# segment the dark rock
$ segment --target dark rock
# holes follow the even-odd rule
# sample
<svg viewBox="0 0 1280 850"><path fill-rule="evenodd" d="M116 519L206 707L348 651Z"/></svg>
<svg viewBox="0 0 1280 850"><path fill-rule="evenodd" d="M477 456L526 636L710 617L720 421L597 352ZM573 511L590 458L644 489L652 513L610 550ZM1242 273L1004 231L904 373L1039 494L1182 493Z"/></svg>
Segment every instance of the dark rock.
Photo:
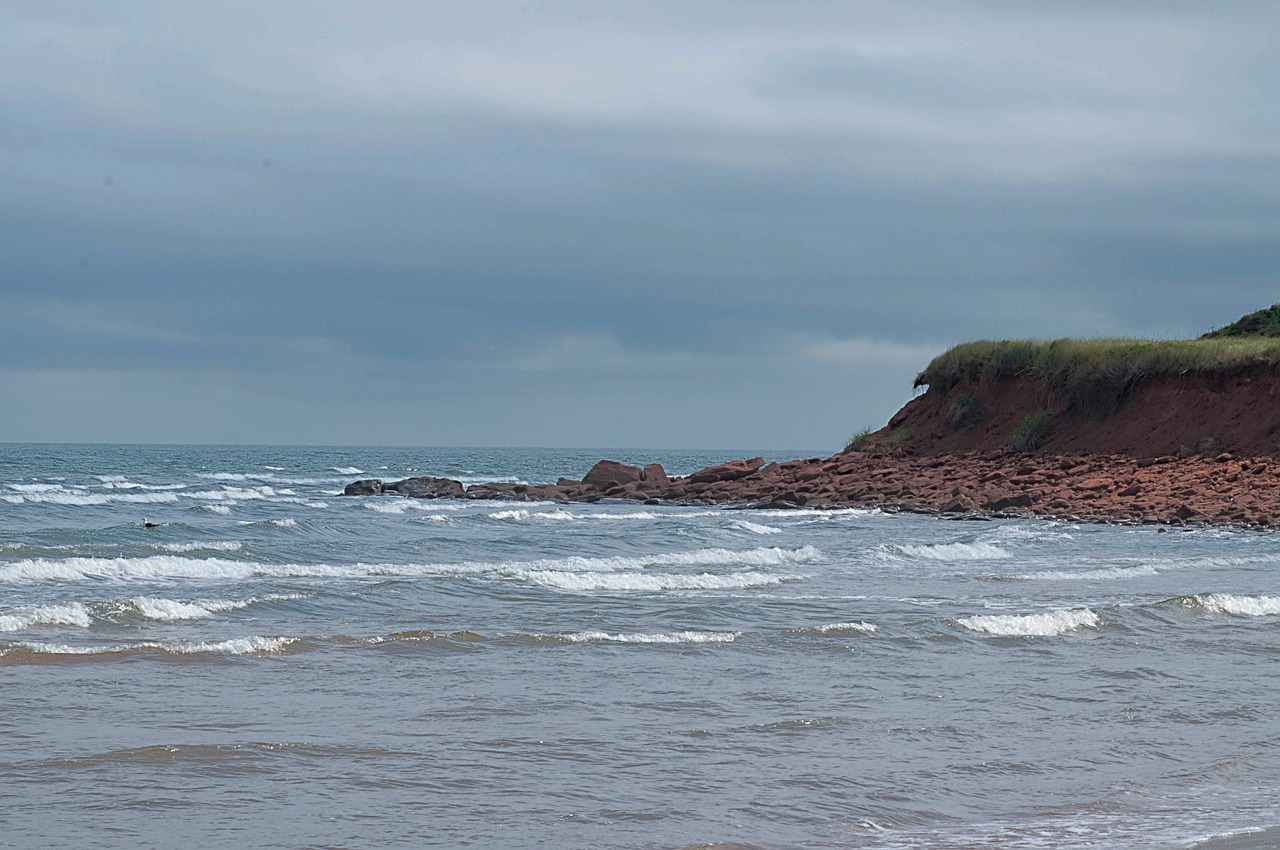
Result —
<svg viewBox="0 0 1280 850"><path fill-rule="evenodd" d="M1010 508L1030 508L1033 504L1033 498L1028 494L1023 494L1013 495L1002 497L986 503L982 506L984 510L999 511L1004 511Z"/></svg>
<svg viewBox="0 0 1280 850"><path fill-rule="evenodd" d="M512 485L496 484L478 484L468 486L465 490L464 497L468 499L483 500L513 500L517 498L512 489Z"/></svg>
<svg viewBox="0 0 1280 850"><path fill-rule="evenodd" d="M606 491L612 487L637 482L642 479L643 472L641 468L632 466L609 460L602 460L596 463L583 479L583 483L591 485L602 491Z"/></svg>
<svg viewBox="0 0 1280 850"><path fill-rule="evenodd" d="M343 495L349 496L380 495L384 489L381 479L363 479L348 484L344 489Z"/></svg>
<svg viewBox="0 0 1280 850"><path fill-rule="evenodd" d="M383 485L383 492L394 492L414 498L430 499L443 498L460 498L464 496L465 489L459 481L443 478L437 478L429 476L419 476Z"/></svg>

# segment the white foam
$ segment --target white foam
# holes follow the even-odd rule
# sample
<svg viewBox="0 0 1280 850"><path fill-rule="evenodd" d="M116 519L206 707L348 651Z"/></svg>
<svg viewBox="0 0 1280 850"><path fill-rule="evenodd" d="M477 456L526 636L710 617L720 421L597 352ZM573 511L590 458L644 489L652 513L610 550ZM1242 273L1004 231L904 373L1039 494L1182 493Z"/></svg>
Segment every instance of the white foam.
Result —
<svg viewBox="0 0 1280 850"><path fill-rule="evenodd" d="M241 549L243 544L236 541L208 541L204 542L180 543L164 543L158 544L157 548L170 552L181 553L197 551L237 551Z"/></svg>
<svg viewBox="0 0 1280 850"><path fill-rule="evenodd" d="M273 484L324 485L335 483L343 479L331 478L299 477L283 477L268 473L197 473L196 477L207 480L229 482L265 482Z"/></svg>
<svg viewBox="0 0 1280 850"><path fill-rule="evenodd" d="M1076 580L1121 580L1140 577L1148 577L1160 574L1159 570L1150 565L1140 565L1142 566L1106 568L1091 570L1051 570L1020 574L1014 577L1019 579L1032 580L1059 581Z"/></svg>
<svg viewBox="0 0 1280 850"><path fill-rule="evenodd" d="M596 642L636 643L645 644L714 643L729 643L741 636L741 632L708 632L686 631L650 634L632 634L622 633L612 634L601 631L586 631L558 637L575 643Z"/></svg>
<svg viewBox="0 0 1280 850"><path fill-rule="evenodd" d="M121 477L114 477L108 476L104 478L114 478L117 480L104 480L101 486L104 489L115 490L175 490L184 489L185 485L180 484L158 485L150 485L129 481Z"/></svg>
<svg viewBox="0 0 1280 850"><path fill-rule="evenodd" d="M906 545L887 544L885 548L890 553L909 557L943 561L982 560L1005 559L1012 557L1008 551L992 544L979 541L940 544Z"/></svg>
<svg viewBox="0 0 1280 850"><path fill-rule="evenodd" d="M304 598L303 594L271 594L239 600L208 600L189 602L150 597L136 597L127 601L145 618L161 621L174 621L210 618L217 613L242 609L260 602L279 600L288 600Z"/></svg>
<svg viewBox="0 0 1280 850"><path fill-rule="evenodd" d="M62 485L45 483L19 484L7 484L7 486L11 489L20 493L35 493L66 492L66 488Z"/></svg>
<svg viewBox="0 0 1280 850"><path fill-rule="evenodd" d="M663 515L648 511L641 511L622 513L612 513L604 511L592 512L576 512L558 508L547 510L511 509L488 514L488 518L513 521L525 521L529 520L554 522L561 521L621 521L654 520L663 518Z"/></svg>
<svg viewBox="0 0 1280 850"><path fill-rule="evenodd" d="M364 470L354 467L331 467L330 470L335 473L345 475L351 475L364 474Z"/></svg>
<svg viewBox="0 0 1280 850"><path fill-rule="evenodd" d="M170 492L154 493L96 493L61 491L51 492L28 492L18 496L2 495L0 499L11 504L34 503L47 503L74 506L86 506L119 503L169 503L178 501L178 496Z"/></svg>
<svg viewBox="0 0 1280 850"><path fill-rule="evenodd" d="M1101 625L1101 620L1091 609L1081 609L1063 610L1023 615L980 615L957 620L960 625L973 631L1003 636L1056 636L1083 628L1092 628Z"/></svg>
<svg viewBox="0 0 1280 850"><path fill-rule="evenodd" d="M506 573L541 586L572 591L651 591L740 589L777 584L787 581L806 579L804 575L779 575L756 572L748 572L726 575L705 573L694 575L658 575L635 573L578 573L538 570L516 570Z"/></svg>
<svg viewBox="0 0 1280 850"><path fill-rule="evenodd" d="M200 654L204 653L236 655L251 654L267 654L279 652L291 644L296 643L298 638L249 636L242 638L205 642L158 642L150 641L102 646L76 646L38 642L24 642L8 645L43 654L68 655L92 655L125 653L146 650L177 654Z"/></svg>
<svg viewBox="0 0 1280 850"><path fill-rule="evenodd" d="M20 631L34 626L49 625L69 625L88 628L91 624L91 616L87 607L79 601L42 606L17 609L0 615L0 632Z"/></svg>
<svg viewBox="0 0 1280 850"><path fill-rule="evenodd" d="M741 530L760 535L768 535L781 533L781 529L771 526L759 524L744 520L740 520L732 523L730 527L737 530Z"/></svg>
<svg viewBox="0 0 1280 850"><path fill-rule="evenodd" d="M278 489L264 485L257 487L229 487L219 490L190 492L181 494L194 499L219 501L234 500L258 500L269 499L284 496L296 496L295 490L287 489Z"/></svg>
<svg viewBox="0 0 1280 850"><path fill-rule="evenodd" d="M240 522L241 525L264 525L285 528L292 528L297 527L297 520L290 518L277 518L279 519L259 520L254 521L246 520Z"/></svg>
<svg viewBox="0 0 1280 850"><path fill-rule="evenodd" d="M1211 593L1192 597L1208 612L1254 617L1280 614L1280 597L1264 596L1241 596L1223 593Z"/></svg>
<svg viewBox="0 0 1280 850"><path fill-rule="evenodd" d="M877 626L871 623L860 621L855 622L849 622L833 623L819 626L814 629L815 632L822 634L848 632L853 631L857 632L872 633L877 631Z"/></svg>
<svg viewBox="0 0 1280 850"><path fill-rule="evenodd" d="M523 572L569 574L631 572L657 566L735 566L762 567L813 563L821 560L821 553L812 546L792 550L768 547L739 551L715 548L673 553L592 558L579 556L522 562L477 562L409 564L271 564L215 558L188 558L177 555L156 555L139 558L104 558L28 559L0 565L0 582L78 581L87 579L132 580L169 579L236 579L256 577L339 577L495 574L517 576ZM293 520L272 520L274 524Z"/></svg>
<svg viewBox="0 0 1280 850"><path fill-rule="evenodd" d="M392 501L367 501L363 504L370 510L381 513L388 514L403 514L411 509L411 504L404 500L396 500Z"/></svg>
<svg viewBox="0 0 1280 850"><path fill-rule="evenodd" d="M993 529L991 536L1011 540L1069 540L1074 539L1071 534L1042 527L1029 527L1017 525L1002 525Z"/></svg>
<svg viewBox="0 0 1280 850"><path fill-rule="evenodd" d="M512 509L490 513L487 516L492 519L503 520L510 520L519 521L528 519L531 512L527 509Z"/></svg>
<svg viewBox="0 0 1280 850"><path fill-rule="evenodd" d="M221 515L228 515L232 512L230 506L223 504L207 504L199 506L201 510Z"/></svg>

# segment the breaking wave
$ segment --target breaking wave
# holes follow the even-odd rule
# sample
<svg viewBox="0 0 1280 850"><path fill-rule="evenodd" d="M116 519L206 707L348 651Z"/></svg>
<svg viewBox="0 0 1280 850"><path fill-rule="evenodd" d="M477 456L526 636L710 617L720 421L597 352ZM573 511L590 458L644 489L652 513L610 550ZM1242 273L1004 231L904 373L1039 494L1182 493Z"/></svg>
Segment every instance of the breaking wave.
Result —
<svg viewBox="0 0 1280 850"><path fill-rule="evenodd" d="M1178 601L1186 607L1197 607L1207 612L1254 617L1280 614L1280 597L1266 596L1242 596L1224 593L1211 593L1181 597Z"/></svg>
<svg viewBox="0 0 1280 850"><path fill-rule="evenodd" d="M291 600L305 598L303 594L270 594L262 596L238 600L210 600L187 602L151 597L136 597L126 601L139 615L148 619L160 621L175 621L210 618L217 613L242 609L261 602Z"/></svg>
<svg viewBox="0 0 1280 850"><path fill-rule="evenodd" d="M779 575L757 572L746 572L728 575L704 573L695 575L651 575L636 573L577 573L553 571L522 570L510 572L511 575L541 586L572 591L648 591L742 589L805 579L805 575Z"/></svg>
<svg viewBox="0 0 1280 850"><path fill-rule="evenodd" d="M958 624L973 631L1002 636L1056 636L1084 628L1095 628L1102 623L1096 612L1086 608L1021 615L979 615L957 620Z"/></svg>
<svg viewBox="0 0 1280 850"><path fill-rule="evenodd" d="M871 633L877 631L877 626L871 623L860 621L855 622L849 622L833 623L814 627L812 631L819 634L834 634L854 632Z"/></svg>
<svg viewBox="0 0 1280 850"><path fill-rule="evenodd" d="M1060 581L1081 580L1120 580L1132 578L1154 576L1159 574L1159 570L1149 564L1140 566L1105 568L1089 570L1048 570L1016 575L1012 578L1027 580Z"/></svg>
<svg viewBox="0 0 1280 850"><path fill-rule="evenodd" d="M9 632L25 630L34 626L57 625L68 625L88 628L92 620L89 609L83 603L72 602L17 609L0 615L0 632Z"/></svg>
<svg viewBox="0 0 1280 850"><path fill-rule="evenodd" d="M1011 553L1001 547L979 541L916 545L896 544L886 544L884 550L894 555L943 561L982 560L1005 559L1012 557Z"/></svg>
<svg viewBox="0 0 1280 850"><path fill-rule="evenodd" d="M640 556L586 557L577 556L529 561L404 564L274 564L218 558L189 558L176 555L160 555L138 558L104 558L28 559L0 565L0 582L82 581L87 579L134 580L175 579L243 579L261 577L305 578L493 574L515 577L604 573L626 573L653 567L764 567L815 563L822 554L812 546L791 550L770 546L740 551L715 548ZM716 581L737 581L745 575L762 576L774 584L779 577L755 573L732 576L708 576L704 581L709 587ZM704 580L699 576L656 576L653 580ZM270 523L294 522L290 520L274 520Z"/></svg>
<svg viewBox="0 0 1280 850"><path fill-rule="evenodd" d="M19 654L42 656L101 656L143 654L193 655L198 654L237 655L277 654L299 641L295 637L282 637L249 636L219 641L189 642L168 642L146 641L96 646L78 646L40 642L17 642L0 645L0 659Z"/></svg>
<svg viewBox="0 0 1280 850"><path fill-rule="evenodd" d="M650 644L717 643L729 643L741 636L741 632L721 632L689 631L649 634L610 633L592 630L566 635L540 635L539 637L563 640L572 643L605 642Z"/></svg>
<svg viewBox="0 0 1280 850"><path fill-rule="evenodd" d="M243 544L236 541L209 541L207 542L179 543L163 543L156 545L159 549L170 552L181 553L199 551L224 551L228 552L241 550Z"/></svg>

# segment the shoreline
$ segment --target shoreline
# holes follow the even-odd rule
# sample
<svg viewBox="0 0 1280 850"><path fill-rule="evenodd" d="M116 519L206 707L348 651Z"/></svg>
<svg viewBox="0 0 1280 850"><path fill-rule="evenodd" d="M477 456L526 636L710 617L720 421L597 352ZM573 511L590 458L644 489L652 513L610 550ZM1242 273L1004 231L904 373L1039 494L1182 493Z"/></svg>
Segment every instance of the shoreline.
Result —
<svg viewBox="0 0 1280 850"><path fill-rule="evenodd" d="M930 456L909 454L900 449L889 452L867 451L765 464L762 458L735 460L709 467L682 477L669 477L659 464L633 466L601 459L581 480L562 478L545 485L497 483L465 485L451 479L422 476L391 482L365 478L347 485L342 495L399 495L409 497L581 503L612 499L671 505L718 505L748 509L822 508L867 508L959 518L1037 518L1099 523L1229 527L1269 530L1280 526L1280 460L1270 457L1237 457L1230 453L1193 457L1078 454L1027 455L998 452L969 452Z"/></svg>

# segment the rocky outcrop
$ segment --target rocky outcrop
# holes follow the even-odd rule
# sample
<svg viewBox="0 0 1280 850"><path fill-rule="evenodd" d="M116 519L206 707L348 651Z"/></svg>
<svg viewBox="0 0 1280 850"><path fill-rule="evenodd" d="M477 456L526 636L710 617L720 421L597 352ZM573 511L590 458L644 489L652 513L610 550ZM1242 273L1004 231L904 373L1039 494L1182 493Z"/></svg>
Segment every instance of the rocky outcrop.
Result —
<svg viewBox="0 0 1280 850"><path fill-rule="evenodd" d="M594 465L583 478L582 483L590 485L602 491L616 487L639 482L643 476L643 470L638 467L632 466L609 460L601 460Z"/></svg>
<svg viewBox="0 0 1280 850"><path fill-rule="evenodd" d="M441 498L462 498L465 492L462 484L456 480L426 476L418 476L382 485L382 492L387 493L396 493L414 498L432 499Z"/></svg>
<svg viewBox="0 0 1280 850"><path fill-rule="evenodd" d="M384 490L382 481L378 479L361 479L353 482L347 485L344 489L343 495L350 496L358 496L377 495L382 494Z"/></svg>
<svg viewBox="0 0 1280 850"><path fill-rule="evenodd" d="M945 391L931 389L911 401L859 449L830 457L767 463L761 457L722 462L682 477L670 477L660 465L634 466L611 460L599 460L581 480L565 478L543 485L495 483L463 487L459 482L425 476L387 484L372 478L348 484L345 495L395 494L423 498L589 501L604 499L785 508L869 507L957 516L1044 516L1096 521L1280 527L1280 376L1261 366L1212 381L1203 377L1153 379L1136 386L1101 418L1073 408L1030 376L982 383L963 380ZM1021 428L1026 439L1012 440Z"/></svg>
<svg viewBox="0 0 1280 850"><path fill-rule="evenodd" d="M595 501L605 498L678 504L712 504L774 508L871 508L959 516L1037 516L1102 522L1206 524L1265 527L1280 526L1280 460L1221 453L1215 456L1138 458L1126 455L1056 454L1032 457L993 452L938 456L856 452L763 465L755 459L719 464L683 477L670 478L662 471L628 467L644 474L620 484L614 476L595 476L599 484L562 478L556 484L536 485L501 483L472 485L459 495L461 485L453 481L445 495L473 499ZM377 488L362 480L346 489L376 495ZM413 495L413 488L391 489L387 492Z"/></svg>

